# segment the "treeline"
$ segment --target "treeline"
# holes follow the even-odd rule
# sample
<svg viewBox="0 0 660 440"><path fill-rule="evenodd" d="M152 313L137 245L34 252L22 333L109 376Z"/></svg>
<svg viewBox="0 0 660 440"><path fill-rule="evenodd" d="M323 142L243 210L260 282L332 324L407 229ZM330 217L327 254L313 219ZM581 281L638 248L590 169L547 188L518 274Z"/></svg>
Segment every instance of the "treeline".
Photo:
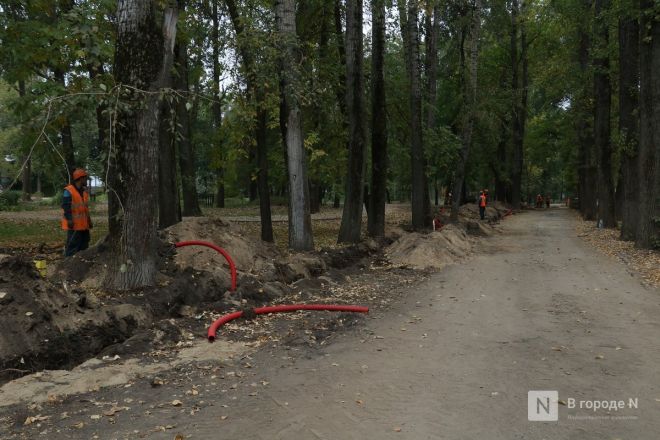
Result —
<svg viewBox="0 0 660 440"><path fill-rule="evenodd" d="M645 246L658 245L658 159L656 135L653 62L657 62L657 10L654 2L567 0L458 0L373 0L184 0L160 2L148 0L35 0L28 2L0 1L0 74L12 91L0 96L0 105L10 110L0 115L0 152L18 155L24 193L31 193L32 171L58 186L75 166L84 166L100 177L108 192L111 242L117 255L114 285L124 287L148 283L154 272L156 230L180 221L182 215L200 215L199 193L213 193L218 208L234 196L259 201L262 240L272 241L271 200L286 200L289 208L289 244L292 249L313 248L310 214L326 203L344 207L338 241L355 242L361 238L363 205L367 207L369 236L383 235L385 202L390 197L411 201L412 227L420 230L429 226L434 206L452 198L451 216L481 188L489 188L493 197L519 208L540 193L558 200L577 196L583 215L608 228L623 220L623 236Z"/></svg>

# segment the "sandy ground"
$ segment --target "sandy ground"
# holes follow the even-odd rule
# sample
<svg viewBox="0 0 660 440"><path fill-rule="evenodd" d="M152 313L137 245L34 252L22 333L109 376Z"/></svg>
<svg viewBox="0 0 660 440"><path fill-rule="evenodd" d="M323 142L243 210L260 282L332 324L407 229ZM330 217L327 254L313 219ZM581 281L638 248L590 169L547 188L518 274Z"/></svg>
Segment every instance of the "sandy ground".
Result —
<svg viewBox="0 0 660 440"><path fill-rule="evenodd" d="M329 345L279 344L229 359L205 360L195 371L173 368L163 374L163 382L148 377L143 381L70 398L42 409L51 419L23 426L25 405L17 405L2 412L1 438L100 439L148 438L153 439L348 439L660 439L660 351L657 344L660 327L660 291L643 286L622 264L595 251L576 236L574 215L563 208L514 216L502 223L502 233L483 241L478 254L463 264L450 266L408 291L388 310L377 309L364 323L340 329ZM529 390L557 390L559 399L558 422L528 422L528 394ZM594 401L625 401L625 408L615 411L586 409ZM629 407L629 399L637 399L637 408ZM12 416L21 423L8 426ZM577 408L566 406L573 398Z"/></svg>

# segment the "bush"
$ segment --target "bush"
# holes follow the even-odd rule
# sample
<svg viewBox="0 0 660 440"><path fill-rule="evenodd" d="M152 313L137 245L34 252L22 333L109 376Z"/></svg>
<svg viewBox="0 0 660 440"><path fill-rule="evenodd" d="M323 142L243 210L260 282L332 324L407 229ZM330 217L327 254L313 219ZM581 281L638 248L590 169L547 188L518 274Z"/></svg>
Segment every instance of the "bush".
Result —
<svg viewBox="0 0 660 440"><path fill-rule="evenodd" d="M12 209L9 207L17 206L20 199L22 195L21 191L10 190L12 191L7 191L0 193L0 210L5 210Z"/></svg>

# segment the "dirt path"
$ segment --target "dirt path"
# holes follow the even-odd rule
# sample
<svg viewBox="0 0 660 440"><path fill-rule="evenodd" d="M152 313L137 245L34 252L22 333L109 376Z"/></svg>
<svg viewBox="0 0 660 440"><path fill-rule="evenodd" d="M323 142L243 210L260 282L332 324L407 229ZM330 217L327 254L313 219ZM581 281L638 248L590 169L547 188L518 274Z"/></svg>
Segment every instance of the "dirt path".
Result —
<svg viewBox="0 0 660 440"><path fill-rule="evenodd" d="M179 379L172 386L120 388L95 395L95 401L116 402L132 407L109 421L84 419L91 431L70 426L82 419L73 417L58 423L62 429L48 433L48 439L99 438L136 438L173 439L178 432L185 438L268 439L630 439L660 439L660 351L657 344L660 327L660 291L643 287L622 265L595 252L575 237L573 213L561 209L517 215L503 223L503 233L483 242L481 253L464 264L453 266L431 277L388 312L372 314L365 325L338 335L331 344L314 349L304 344L260 350L254 356L236 360L236 364L218 364L211 374L171 373ZM577 401L577 409L559 405L559 422L529 422L528 412L528 390L557 390L561 402ZM625 401L626 408L616 411L579 409L579 401ZM58 406L58 411L75 412L77 398ZM638 399L638 408L628 408L629 399ZM172 406L171 399L181 399L181 406Z"/></svg>

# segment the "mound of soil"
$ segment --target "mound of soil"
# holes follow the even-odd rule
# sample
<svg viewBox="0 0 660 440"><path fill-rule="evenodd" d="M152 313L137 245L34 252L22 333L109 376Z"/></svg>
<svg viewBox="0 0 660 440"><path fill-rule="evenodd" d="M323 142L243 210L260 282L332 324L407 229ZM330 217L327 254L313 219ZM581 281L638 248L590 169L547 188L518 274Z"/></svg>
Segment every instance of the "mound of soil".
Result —
<svg viewBox="0 0 660 440"><path fill-rule="evenodd" d="M403 235L386 250L385 255L392 264L417 269L438 269L455 262L467 256L471 249L472 243L466 232L460 227L451 224L444 227L441 231L429 233L412 233Z"/></svg>
<svg viewBox="0 0 660 440"><path fill-rule="evenodd" d="M194 240L209 241L223 248L230 254L236 265L238 270L245 273L258 274L267 278L274 278L277 272L273 262L285 258L282 254L273 244L249 239L243 236L240 231L229 223L217 218L201 217L185 217L183 221L165 230L165 239L171 243ZM188 267L217 273L228 277L229 267L224 257L211 249L199 246L191 246L177 249L176 255L174 259L177 265L182 268Z"/></svg>

